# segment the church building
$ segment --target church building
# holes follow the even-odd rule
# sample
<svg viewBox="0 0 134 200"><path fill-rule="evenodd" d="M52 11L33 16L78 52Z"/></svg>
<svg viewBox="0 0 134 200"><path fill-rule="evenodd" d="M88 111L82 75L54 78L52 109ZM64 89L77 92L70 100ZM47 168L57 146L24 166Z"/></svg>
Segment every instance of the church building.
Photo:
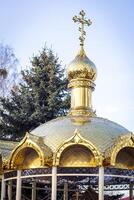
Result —
<svg viewBox="0 0 134 200"><path fill-rule="evenodd" d="M133 200L134 170L134 134L122 126L110 120L98 117L92 106L92 94L95 89L95 82L97 75L97 70L95 64L88 58L84 49L85 33L84 27L91 25L91 21L85 18L85 13L82 9L78 16L74 16L73 21L79 24L80 39L80 48L77 55L67 68L68 81L69 81L68 87L71 95L71 105L70 110L67 116L57 118L41 125L25 135L25 136L20 142L4 141L0 141L0 145L1 155L0 159L1 177L1 200L59 200L103 200L124 198L121 196L125 191L129 191L130 200Z"/></svg>

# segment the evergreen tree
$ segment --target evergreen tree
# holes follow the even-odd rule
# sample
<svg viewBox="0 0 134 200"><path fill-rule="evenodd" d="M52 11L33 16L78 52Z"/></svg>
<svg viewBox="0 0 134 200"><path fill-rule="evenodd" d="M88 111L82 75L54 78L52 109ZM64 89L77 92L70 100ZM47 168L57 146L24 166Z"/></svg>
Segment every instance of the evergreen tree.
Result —
<svg viewBox="0 0 134 200"><path fill-rule="evenodd" d="M18 85L18 90L12 90L11 96L6 98L2 97L0 99L1 106L0 111L0 116L1 120L0 124L1 138L20 139L26 132L31 130L43 123L62 115L65 115L69 107L69 96L67 92L67 80L65 77L64 70L59 63L58 57L53 54L52 50L45 48L39 54L38 56L34 56L31 61L32 65L31 69L29 70L22 71L23 82Z"/></svg>

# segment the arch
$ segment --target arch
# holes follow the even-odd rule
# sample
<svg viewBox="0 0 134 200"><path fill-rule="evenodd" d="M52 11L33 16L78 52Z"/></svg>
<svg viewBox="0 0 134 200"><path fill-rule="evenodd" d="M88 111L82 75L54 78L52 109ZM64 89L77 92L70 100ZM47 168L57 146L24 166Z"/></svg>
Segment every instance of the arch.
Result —
<svg viewBox="0 0 134 200"><path fill-rule="evenodd" d="M125 147L119 151L116 157L116 159L115 163L117 167L121 168L134 169L134 147Z"/></svg>
<svg viewBox="0 0 134 200"><path fill-rule="evenodd" d="M44 155L42 151L39 146L30 139L28 134L26 134L26 135L22 141L20 143L13 151L11 154L9 161L8 167L9 169L13 169L17 168L18 169L29 168L33 168L40 167L44 165Z"/></svg>
<svg viewBox="0 0 134 200"><path fill-rule="evenodd" d="M74 133L74 136L67 140L59 147L54 155L53 164L53 165L58 166L60 165L60 159L62 155L63 151L64 153L66 149L69 149L69 147L73 147L74 145L78 145L82 147L84 148L82 149L88 149L89 153L90 151L94 158L94 163L90 164L94 166L102 165L102 162L103 158L101 154L98 150L92 143L87 140L83 138L77 130L77 128Z"/></svg>
<svg viewBox="0 0 134 200"><path fill-rule="evenodd" d="M34 151L36 150L30 147L26 147L22 149L16 154L16 155L13 162L13 168L18 168L16 169L21 168L21 169L34 168L40 166L41 166L41 162L38 154L37 151Z"/></svg>
<svg viewBox="0 0 134 200"><path fill-rule="evenodd" d="M90 149L85 146L79 144L75 144L70 146L65 149L64 150L61 154L60 158L59 165L63 167L87 167L92 166L92 167L96 166L95 159L94 155L93 154Z"/></svg>
<svg viewBox="0 0 134 200"><path fill-rule="evenodd" d="M131 165L132 159L134 164L134 136L131 132L131 134L120 137L114 146L111 152L111 159L110 163L111 165L116 166L120 168L133 168L134 170L134 165Z"/></svg>

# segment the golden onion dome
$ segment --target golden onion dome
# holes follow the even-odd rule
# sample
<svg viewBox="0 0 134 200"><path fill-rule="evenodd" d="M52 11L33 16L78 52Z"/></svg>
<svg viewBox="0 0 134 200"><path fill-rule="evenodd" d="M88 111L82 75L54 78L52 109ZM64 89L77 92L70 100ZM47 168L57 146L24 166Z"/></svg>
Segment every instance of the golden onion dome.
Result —
<svg viewBox="0 0 134 200"><path fill-rule="evenodd" d="M84 51L85 50L80 50L80 51L73 61L70 63L67 69L68 78L69 80L82 78L88 79L92 81L95 81L97 74L97 70L95 65L86 55Z"/></svg>

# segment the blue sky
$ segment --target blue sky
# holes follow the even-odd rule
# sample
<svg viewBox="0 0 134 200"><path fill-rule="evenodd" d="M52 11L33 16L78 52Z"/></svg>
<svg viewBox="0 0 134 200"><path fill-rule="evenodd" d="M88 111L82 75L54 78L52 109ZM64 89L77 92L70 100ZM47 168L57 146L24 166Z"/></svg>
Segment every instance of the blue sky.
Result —
<svg viewBox="0 0 134 200"><path fill-rule="evenodd" d="M37 54L46 43L48 47L52 47L53 49L58 55L63 65L66 65L73 59L77 52L79 47L78 34L78 27L71 20L74 15L78 14L81 9L86 10L87 17L91 19L93 23L90 28L86 28L87 36L85 44L85 48L88 56L96 65L98 70L98 76L96 82L96 89L93 95L93 107L97 110L97 115L118 122L133 132L134 130L134 69L134 1L132 0L65 0L19 0L0 0L0 41L10 45L14 48L15 53L20 62L20 66L23 68L29 65L29 59L33 54Z"/></svg>

